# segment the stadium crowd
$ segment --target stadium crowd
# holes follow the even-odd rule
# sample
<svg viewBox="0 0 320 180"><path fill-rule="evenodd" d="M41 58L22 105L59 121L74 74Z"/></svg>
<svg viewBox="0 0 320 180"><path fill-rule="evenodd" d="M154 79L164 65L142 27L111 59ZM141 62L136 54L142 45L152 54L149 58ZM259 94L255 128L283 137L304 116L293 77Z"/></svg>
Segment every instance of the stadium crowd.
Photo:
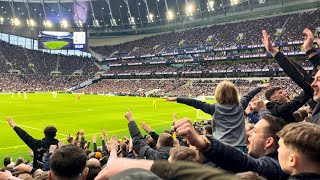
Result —
<svg viewBox="0 0 320 180"><path fill-rule="evenodd" d="M301 33L305 27L309 27L310 29L315 30L320 22L319 17L318 19L319 10L311 10L313 11L302 12L286 15L276 16L259 19L249 20L218 25L214 25L209 27L194 28L186 30L161 34L122 44L112 46L92 47L93 50L98 53L110 57L152 54L156 54L166 49L172 50L192 45L199 46L212 46L216 48L236 47L242 45L254 45L261 44L261 39L260 34L263 29L268 30L273 41L282 41L286 42L299 41L303 41L303 34Z"/></svg>
<svg viewBox="0 0 320 180"><path fill-rule="evenodd" d="M216 61L204 62L185 64L177 64L179 63L167 64L139 65L110 67L110 69L106 71L107 74L140 73L154 73L177 72L184 72L207 71L216 71L223 72L235 70L250 71L248 70L255 71L259 71L267 69L267 70L272 69L278 69L281 67L274 60L266 59L257 59L259 60L241 61L237 60L233 61L230 60L226 61ZM303 68L312 68L312 65L303 58L297 58L297 62L302 64ZM197 72L200 73L202 72Z"/></svg>
<svg viewBox="0 0 320 180"><path fill-rule="evenodd" d="M70 88L79 84L92 77L90 76L61 76L27 75L17 75L7 74L4 74L0 75L0 92L35 92L62 91L66 91L66 89Z"/></svg>
<svg viewBox="0 0 320 180"><path fill-rule="evenodd" d="M223 80L198 80L176 79L149 80L124 80L118 79L116 80L102 80L101 82L88 86L77 91L78 92L92 94L96 93L103 94L110 94L140 96L152 96L156 97L173 96L193 97L202 96L211 96L214 91L218 83ZM282 78L278 79L266 79L273 86L278 86L283 88L287 92L289 97L294 97L300 93L298 86L291 80L287 78ZM259 84L264 82L260 80L248 80L239 79L231 81L238 87L240 94L244 94L250 89L255 87ZM259 95L260 99L265 99L263 96Z"/></svg>
<svg viewBox="0 0 320 180"><path fill-rule="evenodd" d="M38 50L32 50L20 47L20 46L10 44L4 41L0 41L0 48L1 64L0 73L7 73L11 70L19 70L23 74L50 75L52 71L60 71L62 75L71 75L77 70L83 70L82 75L93 75L99 70L93 63L90 58L77 56L71 56L52 54L48 53Z"/></svg>

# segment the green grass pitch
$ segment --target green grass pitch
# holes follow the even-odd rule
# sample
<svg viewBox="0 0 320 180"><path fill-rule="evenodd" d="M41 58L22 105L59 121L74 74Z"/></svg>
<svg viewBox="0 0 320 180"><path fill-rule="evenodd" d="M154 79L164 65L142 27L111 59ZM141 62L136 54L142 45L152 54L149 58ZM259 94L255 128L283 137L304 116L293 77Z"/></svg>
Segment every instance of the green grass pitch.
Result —
<svg viewBox="0 0 320 180"><path fill-rule="evenodd" d="M55 41L53 42L45 42L44 44L47 49L60 49L67 45L68 43L69 42L61 41Z"/></svg>
<svg viewBox="0 0 320 180"><path fill-rule="evenodd" d="M25 100L22 93L20 98L16 93L13 98L10 94L0 94L0 130L1 134L0 139L0 161L2 162L5 157L12 157L14 161L18 157L22 157L32 160L27 155L28 148L7 123L7 117L12 117L18 125L25 130L36 139L40 139L44 137L43 130L47 125L53 125L57 127L58 131L57 138L66 142L66 137L69 132L74 136L76 132L83 128L86 134L86 140L91 140L93 134L97 134L97 141L99 145L99 137L104 127L107 130L109 135L116 134L118 139L124 136L129 136L127 125L127 120L123 117L129 108L132 112L134 118L138 123L142 121L149 124L158 132L162 132L162 130L171 128L172 122L172 113L176 113L178 118L188 117L192 119L196 119L196 110L191 107L173 102L166 102L162 99L157 99L157 110L153 110L153 98L137 97L112 97L93 95L81 95L80 102L76 100L77 95L67 94L59 94L55 100L51 94L42 94L29 94ZM141 131L145 134L142 128Z"/></svg>

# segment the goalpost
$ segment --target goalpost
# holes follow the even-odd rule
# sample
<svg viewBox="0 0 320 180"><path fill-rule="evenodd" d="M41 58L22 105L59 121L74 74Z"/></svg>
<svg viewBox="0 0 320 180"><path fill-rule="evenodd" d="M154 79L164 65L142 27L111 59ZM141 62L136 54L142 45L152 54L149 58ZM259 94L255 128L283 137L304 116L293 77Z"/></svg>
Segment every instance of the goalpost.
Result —
<svg viewBox="0 0 320 180"><path fill-rule="evenodd" d="M199 109L196 109L196 116L197 120L211 120L212 118L212 116L206 113ZM195 99L202 101L212 104L216 103L215 102L215 97L213 96L199 96Z"/></svg>

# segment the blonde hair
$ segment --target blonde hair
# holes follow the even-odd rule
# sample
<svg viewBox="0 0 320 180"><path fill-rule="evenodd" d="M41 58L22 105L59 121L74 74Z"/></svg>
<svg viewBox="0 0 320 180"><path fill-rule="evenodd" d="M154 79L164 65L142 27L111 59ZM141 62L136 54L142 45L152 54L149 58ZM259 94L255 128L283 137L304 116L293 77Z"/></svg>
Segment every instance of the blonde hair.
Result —
<svg viewBox="0 0 320 180"><path fill-rule="evenodd" d="M239 104L238 91L237 87L231 82L229 81L221 81L217 86L214 95L218 103L224 105L228 105Z"/></svg>

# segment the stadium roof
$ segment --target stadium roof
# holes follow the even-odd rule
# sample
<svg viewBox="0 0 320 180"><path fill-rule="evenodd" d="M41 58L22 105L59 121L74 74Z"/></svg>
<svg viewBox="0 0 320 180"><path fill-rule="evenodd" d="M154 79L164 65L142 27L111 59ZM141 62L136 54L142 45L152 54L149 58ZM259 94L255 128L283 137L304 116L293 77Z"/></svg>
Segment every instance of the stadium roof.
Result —
<svg viewBox="0 0 320 180"><path fill-rule="evenodd" d="M34 24L43 25L45 21L50 21L54 24L68 23L73 27L81 26L86 27L102 28L107 29L113 27L118 29L125 28L135 28L152 26L157 25L162 25L173 22L180 22L210 17L226 14L230 12L234 12L247 10L279 4L281 5L295 1L303 1L301 0L213 0L0 0L0 24L19 24L18 19L22 23L29 19L35 22Z"/></svg>

